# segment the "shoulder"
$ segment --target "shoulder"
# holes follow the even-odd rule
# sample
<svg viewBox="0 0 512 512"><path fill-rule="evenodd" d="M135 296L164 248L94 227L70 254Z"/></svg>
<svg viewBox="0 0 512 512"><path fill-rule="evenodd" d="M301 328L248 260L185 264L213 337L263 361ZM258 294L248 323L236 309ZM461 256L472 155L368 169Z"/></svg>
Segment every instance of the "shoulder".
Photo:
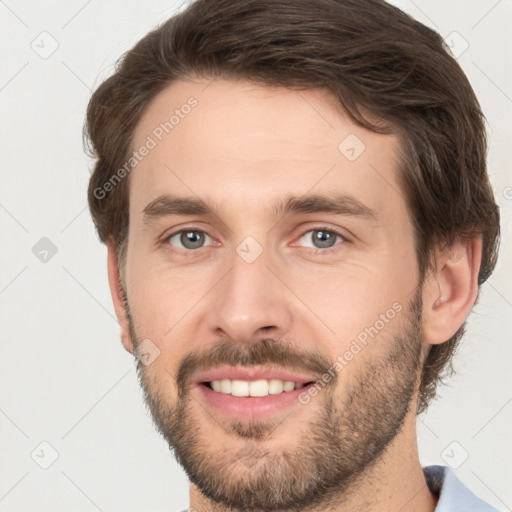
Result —
<svg viewBox="0 0 512 512"><path fill-rule="evenodd" d="M486 503L474 494L457 478L455 474L449 467L441 466L429 466L423 468L427 484L432 493L439 494L439 500L435 512L499 512L497 509Z"/></svg>

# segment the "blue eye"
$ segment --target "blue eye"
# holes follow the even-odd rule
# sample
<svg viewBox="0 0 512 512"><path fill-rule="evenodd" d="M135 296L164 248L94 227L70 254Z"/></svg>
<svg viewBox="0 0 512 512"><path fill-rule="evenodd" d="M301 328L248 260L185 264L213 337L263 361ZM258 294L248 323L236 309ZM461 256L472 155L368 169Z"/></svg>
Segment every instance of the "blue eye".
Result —
<svg viewBox="0 0 512 512"><path fill-rule="evenodd" d="M321 229L316 229L308 231L301 236L300 241L301 245L317 249L327 249L337 245L337 243L344 241L341 235L331 230Z"/></svg>
<svg viewBox="0 0 512 512"><path fill-rule="evenodd" d="M211 243L212 240L211 237L202 231L196 230L184 230L171 235L168 239L170 244L181 249L185 249L190 250L198 249L204 246L207 242Z"/></svg>

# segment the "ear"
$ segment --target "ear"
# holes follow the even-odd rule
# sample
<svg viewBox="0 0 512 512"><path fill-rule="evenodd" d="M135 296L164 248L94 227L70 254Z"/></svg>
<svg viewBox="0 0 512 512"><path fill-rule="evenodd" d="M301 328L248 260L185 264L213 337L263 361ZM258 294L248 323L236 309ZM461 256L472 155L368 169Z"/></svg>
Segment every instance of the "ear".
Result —
<svg viewBox="0 0 512 512"><path fill-rule="evenodd" d="M482 247L482 240L480 236L469 240L461 240L436 253L436 268L429 273L425 280L423 288L423 325L422 332L424 342L431 345L443 343L451 338L464 323L476 300L478 292L478 275L481 263Z"/></svg>
<svg viewBox="0 0 512 512"><path fill-rule="evenodd" d="M120 281L118 264L116 255L115 244L113 240L110 240L106 243L108 252L108 279L116 316L121 329L121 340L124 347L127 351L133 354L134 351L133 342L130 335L129 324L127 313L125 305L123 289Z"/></svg>

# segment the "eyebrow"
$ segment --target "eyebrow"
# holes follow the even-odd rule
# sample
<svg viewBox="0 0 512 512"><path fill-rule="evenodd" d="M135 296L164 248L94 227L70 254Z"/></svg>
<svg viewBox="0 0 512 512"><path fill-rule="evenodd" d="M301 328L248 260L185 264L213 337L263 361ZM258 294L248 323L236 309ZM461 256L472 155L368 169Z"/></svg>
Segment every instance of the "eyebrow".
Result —
<svg viewBox="0 0 512 512"><path fill-rule="evenodd" d="M353 196L333 193L328 195L318 194L298 196L290 196L273 205L272 211L276 216L280 215L316 213L330 213L373 219L377 218L376 212ZM142 212L144 224L148 225L158 219L173 215L191 216L196 215L217 215L216 211L204 201L196 197L183 197L170 194L164 194L147 204Z"/></svg>
<svg viewBox="0 0 512 512"><path fill-rule="evenodd" d="M292 213L300 214L311 213L331 213L366 218L376 219L377 215L375 211L354 197L349 195L333 193L328 195L321 195L319 194L289 197L286 201L281 202L274 206L273 210L276 215L280 214L285 215Z"/></svg>

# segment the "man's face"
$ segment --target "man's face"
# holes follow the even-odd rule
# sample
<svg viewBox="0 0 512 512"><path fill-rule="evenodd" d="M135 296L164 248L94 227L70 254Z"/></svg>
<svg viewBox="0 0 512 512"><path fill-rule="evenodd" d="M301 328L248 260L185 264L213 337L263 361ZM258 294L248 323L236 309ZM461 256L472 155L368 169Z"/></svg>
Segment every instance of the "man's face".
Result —
<svg viewBox="0 0 512 512"><path fill-rule="evenodd" d="M325 93L260 87L243 82L222 81L173 84L159 94L147 109L136 130L132 148L152 147L130 175L130 218L125 283L132 343L157 356L150 365L139 364L141 381L155 420L195 485L210 499L235 508L274 510L333 502L334 494L364 476L396 438L406 418L415 414L413 403L421 357L421 302L417 288L419 277L411 223L397 178L397 138L369 133L335 110ZM169 133L160 127L179 109ZM192 95L198 102L194 108L181 108Z"/></svg>

